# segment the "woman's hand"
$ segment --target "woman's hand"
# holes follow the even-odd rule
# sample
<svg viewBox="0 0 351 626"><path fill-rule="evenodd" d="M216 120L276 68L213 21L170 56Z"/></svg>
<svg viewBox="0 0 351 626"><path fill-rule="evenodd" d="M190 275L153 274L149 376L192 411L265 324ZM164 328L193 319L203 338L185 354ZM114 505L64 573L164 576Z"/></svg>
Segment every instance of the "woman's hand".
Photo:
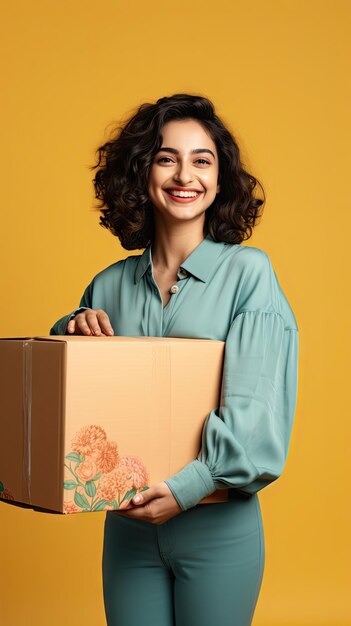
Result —
<svg viewBox="0 0 351 626"><path fill-rule="evenodd" d="M112 327L107 313L101 309L95 310L91 309L87 309L77 314L73 319L68 322L66 334L84 335L109 336L113 335L114 331Z"/></svg>
<svg viewBox="0 0 351 626"><path fill-rule="evenodd" d="M151 486L150 488L138 493L130 502L131 508L127 508L123 510L117 510L111 511L112 513L125 516L131 518L143 520L151 523L160 525L183 511L177 502L168 486L165 482L160 482ZM141 499L138 503L137 498L140 497Z"/></svg>

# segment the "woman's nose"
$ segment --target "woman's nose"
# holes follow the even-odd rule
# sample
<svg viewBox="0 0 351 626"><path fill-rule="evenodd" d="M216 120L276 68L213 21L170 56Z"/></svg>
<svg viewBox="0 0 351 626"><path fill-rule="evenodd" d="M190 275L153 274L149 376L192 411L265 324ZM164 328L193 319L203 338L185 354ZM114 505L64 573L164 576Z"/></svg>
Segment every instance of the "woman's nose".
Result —
<svg viewBox="0 0 351 626"><path fill-rule="evenodd" d="M189 166L185 163L179 163L175 173L174 177L180 184L185 186L188 183L193 179Z"/></svg>

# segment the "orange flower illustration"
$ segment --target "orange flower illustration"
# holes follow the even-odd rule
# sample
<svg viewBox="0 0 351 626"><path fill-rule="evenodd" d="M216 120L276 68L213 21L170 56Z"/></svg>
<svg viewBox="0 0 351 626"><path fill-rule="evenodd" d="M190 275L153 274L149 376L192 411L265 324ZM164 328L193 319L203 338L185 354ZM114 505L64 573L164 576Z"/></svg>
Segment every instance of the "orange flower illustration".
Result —
<svg viewBox="0 0 351 626"><path fill-rule="evenodd" d="M120 458L117 442L107 440L106 430L97 425L85 425L74 436L71 441L72 449L65 457L65 462L64 490L70 492L73 501L64 501L64 513L82 512L122 509L126 507L133 496L137 491L148 487L149 476L146 466L140 457L129 455Z"/></svg>
<svg viewBox="0 0 351 626"><path fill-rule="evenodd" d="M97 425L90 425L88 426L83 426L76 434L72 440L72 449L82 455L87 456L91 456L94 451L102 447L105 443L107 439L107 435L103 428Z"/></svg>
<svg viewBox="0 0 351 626"><path fill-rule="evenodd" d="M130 473L131 481L132 486L138 490L147 485L149 479L149 475L146 467L142 459L136 456L127 455L121 458L120 463L120 467L123 466L127 468Z"/></svg>
<svg viewBox="0 0 351 626"><path fill-rule="evenodd" d="M95 462L92 458L88 458L81 462L75 471L80 481L85 482L90 480L96 475L97 471L97 467Z"/></svg>
<svg viewBox="0 0 351 626"><path fill-rule="evenodd" d="M5 489L3 493L3 498L10 500L14 500L15 499L13 495L9 490Z"/></svg>
<svg viewBox="0 0 351 626"><path fill-rule="evenodd" d="M102 477L100 481L97 494L99 498L103 499L109 502L114 501L117 497L118 494L123 494L127 491L132 488L132 483L130 471L126 466L119 465L116 469Z"/></svg>
<svg viewBox="0 0 351 626"><path fill-rule="evenodd" d="M64 502L64 513L68 513L68 514L72 513L76 513L80 511L79 510L77 506L72 502Z"/></svg>
<svg viewBox="0 0 351 626"><path fill-rule="evenodd" d="M14 501L15 499L12 493L7 489L3 487L3 483L0 482L0 498L8 500Z"/></svg>
<svg viewBox="0 0 351 626"><path fill-rule="evenodd" d="M105 473L109 473L116 468L119 462L119 457L117 443L110 441L106 441L102 447L97 449L93 452L92 456L96 464L97 468Z"/></svg>

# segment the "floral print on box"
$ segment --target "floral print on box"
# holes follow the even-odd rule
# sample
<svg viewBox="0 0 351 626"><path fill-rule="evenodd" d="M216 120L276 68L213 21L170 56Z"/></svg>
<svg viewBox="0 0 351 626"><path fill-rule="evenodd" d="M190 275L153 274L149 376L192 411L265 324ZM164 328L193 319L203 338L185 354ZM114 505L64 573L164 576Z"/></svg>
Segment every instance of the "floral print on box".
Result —
<svg viewBox="0 0 351 626"><path fill-rule="evenodd" d="M12 493L7 489L6 490L2 482L0 480L0 499L10 500L14 500L15 499Z"/></svg>
<svg viewBox="0 0 351 626"><path fill-rule="evenodd" d="M105 430L97 425L88 425L82 427L71 440L71 451L66 455L64 489L68 492L74 491L73 501L64 501L64 513L69 513L124 509L135 494L148 488L149 476L146 466L139 457L128 455L120 458L117 443L108 440Z"/></svg>

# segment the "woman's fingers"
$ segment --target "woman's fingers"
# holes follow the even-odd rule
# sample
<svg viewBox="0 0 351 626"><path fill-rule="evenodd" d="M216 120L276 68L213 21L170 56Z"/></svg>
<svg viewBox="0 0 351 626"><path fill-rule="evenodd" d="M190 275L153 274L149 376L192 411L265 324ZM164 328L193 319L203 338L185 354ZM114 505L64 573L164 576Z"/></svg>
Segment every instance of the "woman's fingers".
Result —
<svg viewBox="0 0 351 626"><path fill-rule="evenodd" d="M102 332L102 334L109 335L113 335L114 331L110 322L109 317L106 312L102 310L98 310L97 312L97 316Z"/></svg>
<svg viewBox="0 0 351 626"><path fill-rule="evenodd" d="M70 320L67 326L67 332L71 333L69 334L74 334L75 332L75 325L76 327L75 319L71 319L73 320Z"/></svg>
<svg viewBox="0 0 351 626"><path fill-rule="evenodd" d="M108 316L102 309L96 310L88 309L78 314L71 320L69 322L67 326L67 332L70 334L82 335L109 336L114 335L114 332Z"/></svg>
<svg viewBox="0 0 351 626"><path fill-rule="evenodd" d="M97 319L96 311L88 309L76 317L82 316L82 318L77 322L79 326L83 333L88 335L93 334L97 335L100 334L100 328Z"/></svg>
<svg viewBox="0 0 351 626"><path fill-rule="evenodd" d="M82 335L91 335L92 333L90 328L86 320L87 311L78 314L68 323L67 330L69 334Z"/></svg>

